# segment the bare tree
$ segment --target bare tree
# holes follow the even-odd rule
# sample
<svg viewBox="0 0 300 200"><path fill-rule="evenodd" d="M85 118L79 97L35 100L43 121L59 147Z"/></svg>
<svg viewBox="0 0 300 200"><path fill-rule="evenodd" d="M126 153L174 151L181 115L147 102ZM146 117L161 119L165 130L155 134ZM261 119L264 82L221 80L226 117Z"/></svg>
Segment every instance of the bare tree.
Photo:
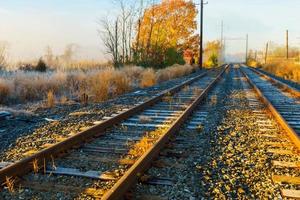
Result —
<svg viewBox="0 0 300 200"><path fill-rule="evenodd" d="M4 67L7 63L7 59L8 47L8 43L6 42L0 42L0 69L4 68Z"/></svg>
<svg viewBox="0 0 300 200"><path fill-rule="evenodd" d="M119 64L119 55L118 51L119 47L119 33L118 35L119 29L119 25L118 27L119 22L118 18L115 20L113 24L112 24L108 18L104 18L99 21L99 24L102 28L102 30L98 30L99 36L100 34L101 39L104 44L106 48L106 53L111 54L114 65L116 68Z"/></svg>
<svg viewBox="0 0 300 200"><path fill-rule="evenodd" d="M61 57L61 61L62 60L64 65L66 66L70 64L73 59L73 58L75 55L76 50L78 47L78 45L73 43L72 44L68 44L65 48L64 53Z"/></svg>
<svg viewBox="0 0 300 200"><path fill-rule="evenodd" d="M112 55L113 62L116 66L120 64L123 65L132 61L132 42L135 35L135 31L134 27L135 27L138 20L138 14L140 13L137 7L135 2L128 4L128 1L122 0L115 0L115 2L119 7L120 14L114 19L109 20L108 18L101 19L99 23L101 27L101 31L98 31L105 46L108 54ZM143 0L140 1L143 2Z"/></svg>
<svg viewBox="0 0 300 200"><path fill-rule="evenodd" d="M45 50L45 53L44 58L48 66L54 66L54 57L53 52L50 46L47 46Z"/></svg>

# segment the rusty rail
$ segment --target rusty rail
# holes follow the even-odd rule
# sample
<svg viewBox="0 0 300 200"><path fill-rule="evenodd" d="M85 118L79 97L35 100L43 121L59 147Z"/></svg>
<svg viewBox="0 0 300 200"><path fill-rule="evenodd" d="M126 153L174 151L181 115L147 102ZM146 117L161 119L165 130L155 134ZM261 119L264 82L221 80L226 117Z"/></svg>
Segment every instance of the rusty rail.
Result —
<svg viewBox="0 0 300 200"><path fill-rule="evenodd" d="M6 180L8 178L21 176L34 170L33 164L41 168L46 162L51 160L62 155L73 148L78 148L87 141L95 137L101 136L107 128L111 127L116 124L149 107L155 103L159 101L167 94L172 94L176 92L185 86L190 84L195 81L207 75L208 71L201 74L184 82L183 83L172 88L164 91L160 93L156 96L143 103L136 106L128 110L123 112L112 118L106 120L101 123L90 128L84 131L78 133L66 139L47 148L42 150L35 154L14 163L0 170L0 183L4 183Z"/></svg>
<svg viewBox="0 0 300 200"><path fill-rule="evenodd" d="M123 196L133 184L137 182L139 175L148 169L155 157L157 157L160 151L168 141L171 135L174 135L176 131L180 128L188 117L198 105L202 101L217 82L221 77L224 72L228 69L228 64L219 74L201 93L193 102L179 117L171 126L158 140L147 152L136 161L134 165L132 165L129 169L116 183L112 188L105 193L102 199L107 200L111 200L122 199Z"/></svg>
<svg viewBox="0 0 300 200"><path fill-rule="evenodd" d="M270 112L281 126L286 132L291 141L294 143L298 150L299 152L300 150L300 139L298 135L294 130L294 129L290 127L290 126L282 116L276 109L272 104L264 95L261 90L257 87L255 83L252 82L252 81L245 72L241 69L241 70L243 74L246 78L249 83L254 89L258 95L261 101L266 105Z"/></svg>

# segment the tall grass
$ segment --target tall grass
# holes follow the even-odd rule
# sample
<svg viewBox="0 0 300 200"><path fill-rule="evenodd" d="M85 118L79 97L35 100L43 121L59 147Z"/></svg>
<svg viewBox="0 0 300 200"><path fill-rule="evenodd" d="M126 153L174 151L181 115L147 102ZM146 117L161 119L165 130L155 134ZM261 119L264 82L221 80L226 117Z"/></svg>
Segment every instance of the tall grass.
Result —
<svg viewBox="0 0 300 200"><path fill-rule="evenodd" d="M271 62L266 64L262 66L262 69L277 76L281 77L285 79L290 80L295 82L300 83L300 64L290 61L274 61L276 62Z"/></svg>
<svg viewBox="0 0 300 200"><path fill-rule="evenodd" d="M141 87L143 88L152 86L156 84L156 75L154 70L152 69L148 69L144 71L143 71L141 75L141 79L140 86Z"/></svg>
<svg viewBox="0 0 300 200"><path fill-rule="evenodd" d="M50 71L46 73L17 71L8 73L0 73L0 104L11 103L23 103L41 100L52 101L52 96L58 99L64 98L64 104L67 99L72 99L79 100L82 95L87 95L89 100L95 102L100 102L132 90L133 89L139 87L148 87L160 82L165 81L191 73L194 69L194 67L187 65L183 66L179 65L174 65L174 66L164 69L156 71L135 66L129 66L119 69L109 68L105 68L82 71L83 70L63 71ZM52 94L48 94L50 90Z"/></svg>

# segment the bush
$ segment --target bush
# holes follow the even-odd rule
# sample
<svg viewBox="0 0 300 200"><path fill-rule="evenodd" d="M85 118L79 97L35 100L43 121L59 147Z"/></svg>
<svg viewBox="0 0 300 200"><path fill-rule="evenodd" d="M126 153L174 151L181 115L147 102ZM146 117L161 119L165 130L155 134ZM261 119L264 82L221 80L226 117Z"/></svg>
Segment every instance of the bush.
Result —
<svg viewBox="0 0 300 200"><path fill-rule="evenodd" d="M46 72L47 68L48 68L45 62L41 59L38 61L38 63L35 68L36 71L42 72Z"/></svg>
<svg viewBox="0 0 300 200"><path fill-rule="evenodd" d="M143 88L152 86L156 84L156 75L153 69L146 69L146 70L142 72L141 77L140 87L142 87Z"/></svg>
<svg viewBox="0 0 300 200"><path fill-rule="evenodd" d="M192 72L195 68L190 65L176 65L156 71L150 68L148 70L141 67L133 66L126 67L119 69L107 68L99 70L88 70L84 73L81 71L70 71L66 72L56 71L47 71L47 73L42 73L34 71L19 71L3 74L0 80L0 102L22 103L30 101L42 100L44 99L51 104L53 98L55 103L55 94L58 100L64 95L67 99L80 99L81 95L85 93L91 101L100 102L132 90L132 88L153 86L158 82L166 81L175 78L186 75Z"/></svg>
<svg viewBox="0 0 300 200"><path fill-rule="evenodd" d="M262 67L262 69L275 75L285 79L300 83L300 65L295 63L291 61L275 61L277 62L273 62L265 64Z"/></svg>
<svg viewBox="0 0 300 200"><path fill-rule="evenodd" d="M204 65L209 68L210 68L218 66L218 56L216 54L212 54L209 58L208 60Z"/></svg>
<svg viewBox="0 0 300 200"><path fill-rule="evenodd" d="M0 104L5 102L6 101L8 96L9 96L10 90L9 86L5 83L6 82L0 79Z"/></svg>
<svg viewBox="0 0 300 200"><path fill-rule="evenodd" d="M47 106L48 108L52 108L55 104L55 97L53 91L49 90L51 91L48 91L47 96Z"/></svg>
<svg viewBox="0 0 300 200"><path fill-rule="evenodd" d="M183 54L179 52L175 51L177 50L173 48L169 48L168 50L167 48L166 56L164 64L166 66L171 66L175 64L181 64L181 65L185 64L185 62L183 58Z"/></svg>

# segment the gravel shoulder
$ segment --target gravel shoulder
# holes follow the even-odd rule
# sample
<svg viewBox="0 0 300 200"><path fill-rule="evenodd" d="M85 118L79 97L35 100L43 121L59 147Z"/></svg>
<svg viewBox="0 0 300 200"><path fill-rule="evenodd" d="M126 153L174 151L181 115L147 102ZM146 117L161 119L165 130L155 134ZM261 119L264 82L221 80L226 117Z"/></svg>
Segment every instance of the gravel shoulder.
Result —
<svg viewBox="0 0 300 200"><path fill-rule="evenodd" d="M0 161L13 162L28 156L28 153L40 150L44 144L51 143L55 143L61 137L65 137L72 133L76 133L85 128L93 125L93 122L101 120L105 116L109 116L113 114L132 107L136 104L147 100L161 92L183 82L188 79L197 76L204 71L199 71L190 75L180 78L164 82L158 85L144 89L138 88L131 92L101 103L91 103L85 106L80 104L62 105L57 105L53 108L49 109L42 106L42 103L22 105L18 105L7 110L12 110L14 117L10 119L1 121L0 128Z"/></svg>
<svg viewBox="0 0 300 200"><path fill-rule="evenodd" d="M206 123L201 132L195 132L184 130L179 132L177 136L187 138L190 142L186 145L181 147L182 152L187 152L188 156L176 158L166 158L161 160L170 165L162 168L152 167L147 173L155 177L160 176L174 179L174 186L151 186L140 183L133 190L136 199L140 199L156 197L159 199L266 199L276 199L280 198L280 191L278 185L273 183L271 177L273 172L271 160L272 155L268 154L265 143L270 141L267 139L263 139L259 136L265 134L257 124L257 117L254 113L259 110L274 124L273 129L266 134L276 134L282 132L275 121L267 114L263 106L253 107L249 105L249 101L246 94L253 91L241 76L236 69L232 69L227 75L226 81L221 83L222 86L217 87L214 91L218 98L212 98L214 94L210 95L209 100L203 105L198 108L201 110L208 110L209 114ZM214 99L218 99L215 106L211 105ZM180 146L175 143L175 147L179 152Z"/></svg>

